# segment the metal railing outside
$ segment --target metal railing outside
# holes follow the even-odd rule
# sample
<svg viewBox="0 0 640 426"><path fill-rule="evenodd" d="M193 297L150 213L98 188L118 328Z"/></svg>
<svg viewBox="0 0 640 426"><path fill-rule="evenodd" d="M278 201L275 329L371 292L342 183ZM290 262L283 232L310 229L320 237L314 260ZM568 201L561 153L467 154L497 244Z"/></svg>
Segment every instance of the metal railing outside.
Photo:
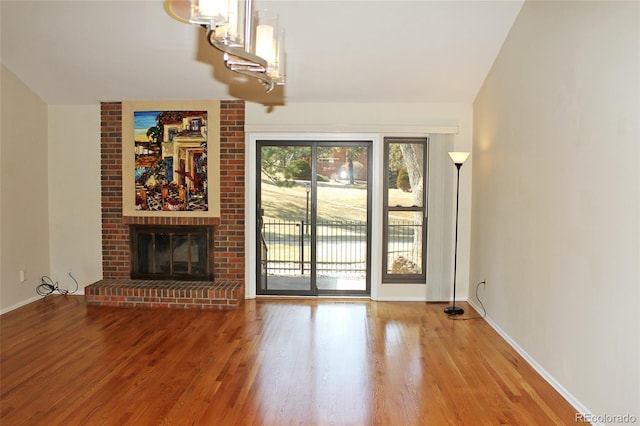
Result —
<svg viewBox="0 0 640 426"><path fill-rule="evenodd" d="M416 234L421 231L421 225L418 225L413 222L399 221L393 221L388 226L388 254L391 256L395 256L400 255L413 257L412 253L414 252L415 244Z"/></svg>
<svg viewBox="0 0 640 426"><path fill-rule="evenodd" d="M395 264L398 262L406 268L410 268L413 273L420 273L422 262L421 244L417 244L417 236L422 230L422 226L413 222L407 221L393 221L388 224L388 228L387 267L389 272L396 273L393 269Z"/></svg>
<svg viewBox="0 0 640 426"><path fill-rule="evenodd" d="M317 249L316 270L318 276L337 276L364 277L366 273L367 251L367 223L360 221L328 221L317 223L316 230ZM268 258L266 269L269 275L293 276L310 274L311 260L311 241L310 226L303 221L284 221L270 220L263 223L263 237L268 250ZM399 222L390 227L389 246L390 253L410 256L414 248L414 231L417 225L412 222Z"/></svg>

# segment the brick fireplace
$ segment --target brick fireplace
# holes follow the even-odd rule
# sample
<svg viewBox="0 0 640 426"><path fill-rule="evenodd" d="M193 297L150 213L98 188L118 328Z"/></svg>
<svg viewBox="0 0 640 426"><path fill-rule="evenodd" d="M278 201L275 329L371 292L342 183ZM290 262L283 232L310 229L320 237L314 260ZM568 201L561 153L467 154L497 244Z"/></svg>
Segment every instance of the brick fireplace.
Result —
<svg viewBox="0 0 640 426"><path fill-rule="evenodd" d="M101 104L101 160L102 264L103 280L86 287L85 292L88 303L112 306L141 306L173 308L217 308L238 306L244 297L245 265L244 157L245 153L244 130L245 109L243 100L221 100L220 105L220 217L124 216L122 190L123 175L122 154L122 102L105 102ZM211 227L213 238L210 262L214 279L207 281L155 281L131 279L130 229L132 225Z"/></svg>

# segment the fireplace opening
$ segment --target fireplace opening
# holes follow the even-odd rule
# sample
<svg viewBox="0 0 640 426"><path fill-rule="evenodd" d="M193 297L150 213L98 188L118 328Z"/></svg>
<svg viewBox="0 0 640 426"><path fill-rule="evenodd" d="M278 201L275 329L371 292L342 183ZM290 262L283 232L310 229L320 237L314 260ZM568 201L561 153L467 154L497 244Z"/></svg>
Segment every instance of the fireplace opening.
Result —
<svg viewBox="0 0 640 426"><path fill-rule="evenodd" d="M213 280L213 270L211 261L212 233L211 227L203 226L147 226L133 225L131 229L131 279L209 280Z"/></svg>

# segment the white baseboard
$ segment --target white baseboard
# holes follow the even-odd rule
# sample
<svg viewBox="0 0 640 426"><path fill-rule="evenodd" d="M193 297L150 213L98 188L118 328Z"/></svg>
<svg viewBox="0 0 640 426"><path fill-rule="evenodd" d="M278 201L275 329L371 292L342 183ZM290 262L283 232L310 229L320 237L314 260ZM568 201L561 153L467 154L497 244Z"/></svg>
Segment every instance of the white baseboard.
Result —
<svg viewBox="0 0 640 426"><path fill-rule="evenodd" d="M566 389L548 372L532 357L521 347L487 315L484 319L519 355L523 357L526 362L539 374L566 400L576 409L577 413L584 415L587 419L596 417ZM473 300L469 299L467 301L477 312L481 313L482 309ZM598 426L602 423L591 423Z"/></svg>
<svg viewBox="0 0 640 426"><path fill-rule="evenodd" d="M371 301L372 300L380 302L423 302L423 303L427 302L424 297L378 297L376 298L371 298Z"/></svg>
<svg viewBox="0 0 640 426"><path fill-rule="evenodd" d="M37 295L28 299L0 310L0 315L11 311L26 305L35 301L42 298L42 296Z"/></svg>

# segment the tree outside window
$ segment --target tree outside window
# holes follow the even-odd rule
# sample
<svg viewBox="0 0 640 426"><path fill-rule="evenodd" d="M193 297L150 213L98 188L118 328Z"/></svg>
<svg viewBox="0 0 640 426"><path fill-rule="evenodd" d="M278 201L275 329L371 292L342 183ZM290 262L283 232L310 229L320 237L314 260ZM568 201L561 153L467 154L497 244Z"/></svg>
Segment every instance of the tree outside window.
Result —
<svg viewBox="0 0 640 426"><path fill-rule="evenodd" d="M384 205L383 282L424 283L426 278L426 210L427 138L385 138L384 168L385 174Z"/></svg>

